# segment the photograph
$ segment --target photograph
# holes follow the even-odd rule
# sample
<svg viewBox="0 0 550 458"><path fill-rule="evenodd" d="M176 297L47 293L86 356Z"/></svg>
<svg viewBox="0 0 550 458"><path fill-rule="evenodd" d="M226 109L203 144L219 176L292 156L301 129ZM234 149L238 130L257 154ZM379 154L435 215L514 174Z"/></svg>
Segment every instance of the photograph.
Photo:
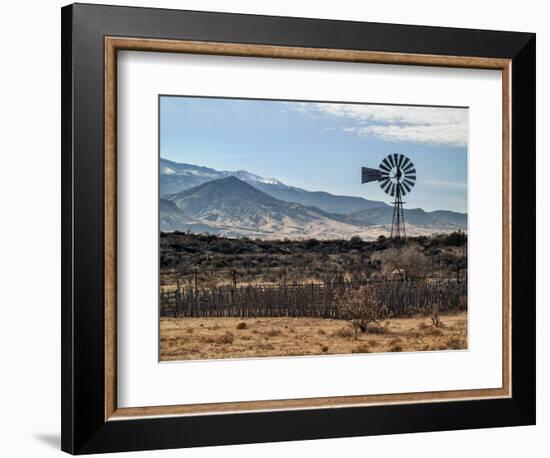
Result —
<svg viewBox="0 0 550 458"><path fill-rule="evenodd" d="M540 249L540 160L540 62L542 19L523 5L502 14L456 8L452 25L435 4L400 7L305 9L294 2L276 8L193 6L72 4L30 16L41 51L30 56L15 45L13 53L21 75L36 73L43 59L61 61L37 88L16 76L38 95L30 117L21 90L8 91L16 103L11 112L23 120L7 156L16 157L4 193L20 213L5 228L24 237L3 237L13 254L13 300L8 300L6 343L23 347L6 356L27 366L15 383L58 369L39 390L8 389L8 422L21 415L21 404L38 406L26 434L18 430L6 447L31 457L57 453L88 454L218 449L224 453L280 456L285 443L299 448L284 455L331 455L364 450L383 455L389 450L410 455L416 443L420 456L449 449L449 433L475 435L452 446L457 457L471 454L485 434L497 435L495 454L508 457L541 446L539 376L541 323L537 321ZM28 288L40 291L37 325L27 340L9 313L22 310ZM27 205L17 193L32 164L37 169ZM57 313L41 303L49 289L56 293ZM59 145L61 161L52 159L47 141L50 135ZM48 244L47 216L56 241ZM30 260L38 272L29 283ZM44 204L50 188L55 207ZM57 106L59 116L45 115Z"/></svg>
<svg viewBox="0 0 550 458"><path fill-rule="evenodd" d="M167 361L420 351L463 350L468 348L467 211L468 107L443 107L199 97L160 95L159 100L159 163L160 361Z"/></svg>

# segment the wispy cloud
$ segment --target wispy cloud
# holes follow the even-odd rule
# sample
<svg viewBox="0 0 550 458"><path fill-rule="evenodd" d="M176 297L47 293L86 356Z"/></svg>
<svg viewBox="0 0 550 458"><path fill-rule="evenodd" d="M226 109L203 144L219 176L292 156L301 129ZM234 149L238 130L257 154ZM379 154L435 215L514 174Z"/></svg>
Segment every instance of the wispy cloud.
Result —
<svg viewBox="0 0 550 458"><path fill-rule="evenodd" d="M439 187L443 187L456 189L463 190L467 189L467 183L465 182L454 181L436 180L424 180L424 183L428 185Z"/></svg>
<svg viewBox="0 0 550 458"><path fill-rule="evenodd" d="M344 131L367 137L374 137L388 141L405 141L428 144L463 147L467 145L467 110L463 108L452 108L408 106L373 105L323 103L296 103L288 105L298 111L315 116L321 115L334 117L350 121L350 125L343 127Z"/></svg>

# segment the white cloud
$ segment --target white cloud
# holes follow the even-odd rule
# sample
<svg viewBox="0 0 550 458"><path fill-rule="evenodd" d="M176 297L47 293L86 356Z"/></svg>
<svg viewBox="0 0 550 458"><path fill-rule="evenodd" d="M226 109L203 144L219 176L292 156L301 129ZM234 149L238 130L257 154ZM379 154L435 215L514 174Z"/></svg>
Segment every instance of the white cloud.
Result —
<svg viewBox="0 0 550 458"><path fill-rule="evenodd" d="M425 180L424 182L425 184L433 186L451 188L463 190L461 189L467 189L467 183L465 182L454 181L434 180Z"/></svg>
<svg viewBox="0 0 550 458"><path fill-rule="evenodd" d="M436 145L455 146L466 146L468 134L467 117L467 110L463 108L454 108L407 106L345 104L325 103L300 103L293 106L296 110L316 116L321 115L328 115L348 120L353 124L342 129L362 136L374 137L389 141L406 141Z"/></svg>

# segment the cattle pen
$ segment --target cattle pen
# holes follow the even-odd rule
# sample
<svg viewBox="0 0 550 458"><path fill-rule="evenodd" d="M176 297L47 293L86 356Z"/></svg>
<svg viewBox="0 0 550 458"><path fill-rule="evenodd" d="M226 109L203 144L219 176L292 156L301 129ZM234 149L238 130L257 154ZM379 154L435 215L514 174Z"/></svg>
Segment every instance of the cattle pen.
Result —
<svg viewBox="0 0 550 458"><path fill-rule="evenodd" d="M247 284L239 285L235 280L230 284L207 286L201 286L196 283L183 286L178 285L173 289L160 289L160 316L174 318L195 317L288 317L345 318L342 314L336 298L348 289L357 288L365 288L374 293L374 297L383 304L388 317L404 317L419 314L429 314L436 307L441 312L467 310L467 278L459 276L439 276L433 277L381 278L367 279L359 281L344 280L323 282L264 284Z"/></svg>

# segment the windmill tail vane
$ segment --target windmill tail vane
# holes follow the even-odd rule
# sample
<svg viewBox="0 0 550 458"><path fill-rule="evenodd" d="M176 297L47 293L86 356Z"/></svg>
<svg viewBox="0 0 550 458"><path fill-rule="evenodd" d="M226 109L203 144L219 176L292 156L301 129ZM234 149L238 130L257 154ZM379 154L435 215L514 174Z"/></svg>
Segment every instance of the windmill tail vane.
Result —
<svg viewBox="0 0 550 458"><path fill-rule="evenodd" d="M383 159L378 168L374 168L362 167L362 184L377 181L384 192L394 198L393 206L394 205L392 221L391 238L399 239L406 238L405 222L403 208L403 196L411 192L416 180L416 170L411 160L402 154L390 154Z"/></svg>

